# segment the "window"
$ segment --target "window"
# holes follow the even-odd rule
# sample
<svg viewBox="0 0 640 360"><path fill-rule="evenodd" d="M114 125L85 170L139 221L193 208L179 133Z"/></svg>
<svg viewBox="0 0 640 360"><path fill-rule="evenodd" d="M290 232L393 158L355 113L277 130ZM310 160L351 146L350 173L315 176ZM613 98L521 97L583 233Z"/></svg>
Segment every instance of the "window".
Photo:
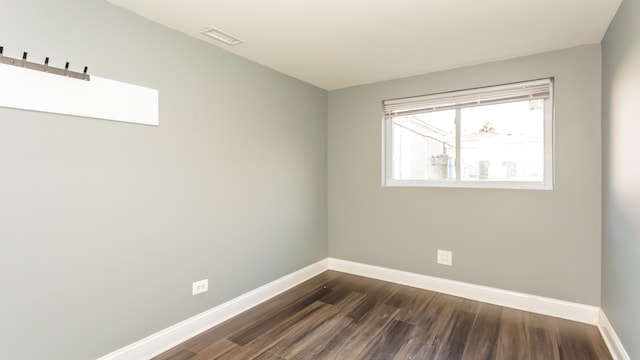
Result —
<svg viewBox="0 0 640 360"><path fill-rule="evenodd" d="M384 129L383 186L425 186L538 189L552 189L552 151L553 79L532 81L431 95L383 101L384 117Z"/></svg>

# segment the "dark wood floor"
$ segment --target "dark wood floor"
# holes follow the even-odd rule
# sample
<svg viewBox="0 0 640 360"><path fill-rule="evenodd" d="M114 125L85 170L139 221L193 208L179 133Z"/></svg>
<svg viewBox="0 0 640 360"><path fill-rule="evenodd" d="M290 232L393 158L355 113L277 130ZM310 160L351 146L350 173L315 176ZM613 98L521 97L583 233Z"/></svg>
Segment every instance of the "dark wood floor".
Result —
<svg viewBox="0 0 640 360"><path fill-rule="evenodd" d="M552 360L557 359L612 359L596 327L584 324L511 309L428 291L332 271L328 271L238 316L195 337L159 356L154 360L249 359L272 360L295 359L378 359L382 360L401 359L515 359L519 360L534 359Z"/></svg>

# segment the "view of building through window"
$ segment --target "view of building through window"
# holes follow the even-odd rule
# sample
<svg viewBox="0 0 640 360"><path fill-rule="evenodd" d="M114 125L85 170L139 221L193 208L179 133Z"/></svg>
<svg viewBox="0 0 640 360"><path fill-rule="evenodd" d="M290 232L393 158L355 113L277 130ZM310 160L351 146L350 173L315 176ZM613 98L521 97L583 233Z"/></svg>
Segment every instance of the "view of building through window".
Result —
<svg viewBox="0 0 640 360"><path fill-rule="evenodd" d="M395 180L476 181L515 181L540 182L544 180L545 149L544 144L545 117L543 100L526 100L520 101L428 112L392 118L392 175ZM460 164L456 167L456 160L459 156ZM458 168L461 174L455 173Z"/></svg>

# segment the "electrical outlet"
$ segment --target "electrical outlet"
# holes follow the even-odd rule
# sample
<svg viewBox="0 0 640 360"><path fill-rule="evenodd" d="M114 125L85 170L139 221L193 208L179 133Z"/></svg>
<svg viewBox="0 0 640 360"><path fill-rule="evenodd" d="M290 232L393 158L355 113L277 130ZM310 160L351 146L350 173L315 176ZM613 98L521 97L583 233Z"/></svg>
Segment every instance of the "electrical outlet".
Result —
<svg viewBox="0 0 640 360"><path fill-rule="evenodd" d="M439 250L437 250L437 263L440 264L445 265L452 266L452 258L453 256L451 251Z"/></svg>
<svg viewBox="0 0 640 360"><path fill-rule="evenodd" d="M194 282L192 288L192 293L194 296L208 291L208 279L204 279L204 280Z"/></svg>

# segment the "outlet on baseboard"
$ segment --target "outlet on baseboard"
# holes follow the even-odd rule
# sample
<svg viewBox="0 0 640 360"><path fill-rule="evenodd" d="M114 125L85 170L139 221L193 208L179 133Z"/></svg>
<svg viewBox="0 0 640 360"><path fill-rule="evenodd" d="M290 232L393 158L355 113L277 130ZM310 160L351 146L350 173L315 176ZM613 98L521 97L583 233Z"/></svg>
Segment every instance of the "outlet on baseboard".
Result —
<svg viewBox="0 0 640 360"><path fill-rule="evenodd" d="M439 250L437 250L437 263L440 264L445 265L452 266L452 258L453 256L451 251Z"/></svg>
<svg viewBox="0 0 640 360"><path fill-rule="evenodd" d="M193 283L192 289L192 293L194 296L208 291L208 279L204 279L204 280L197 281Z"/></svg>

